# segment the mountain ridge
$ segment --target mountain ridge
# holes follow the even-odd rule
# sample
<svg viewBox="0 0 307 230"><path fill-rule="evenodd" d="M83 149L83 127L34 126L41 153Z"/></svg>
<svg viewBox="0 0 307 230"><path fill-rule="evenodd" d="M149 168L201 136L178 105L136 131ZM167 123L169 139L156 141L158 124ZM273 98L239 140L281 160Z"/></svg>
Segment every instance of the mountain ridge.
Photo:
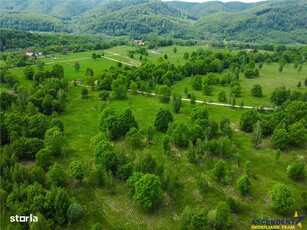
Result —
<svg viewBox="0 0 307 230"><path fill-rule="evenodd" d="M230 2L225 3L217 1L213 1L201 3L194 3L174 1L146 0L127 0L123 1L99 0L81 0L76 2L72 0L54 0L50 1L44 0L17 0L13 1L3 0L0 6L0 28L54 32L62 32L82 34L103 34L115 36L145 37L155 35L182 39L229 40L248 42L302 43L307 44L307 2L300 0L295 1L289 0L266 1L254 3Z"/></svg>

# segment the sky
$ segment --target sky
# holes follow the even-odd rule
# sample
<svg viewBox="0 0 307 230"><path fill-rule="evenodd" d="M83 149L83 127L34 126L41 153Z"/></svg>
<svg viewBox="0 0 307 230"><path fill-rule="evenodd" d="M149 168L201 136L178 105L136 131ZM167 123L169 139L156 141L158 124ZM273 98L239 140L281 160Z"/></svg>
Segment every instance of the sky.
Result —
<svg viewBox="0 0 307 230"><path fill-rule="evenodd" d="M236 1L248 3L257 2L264 1L262 0L216 0L218 1L227 2ZM178 1L191 2L204 2L213 1L211 0L180 0ZM165 1L173 1L171 0L162 0Z"/></svg>

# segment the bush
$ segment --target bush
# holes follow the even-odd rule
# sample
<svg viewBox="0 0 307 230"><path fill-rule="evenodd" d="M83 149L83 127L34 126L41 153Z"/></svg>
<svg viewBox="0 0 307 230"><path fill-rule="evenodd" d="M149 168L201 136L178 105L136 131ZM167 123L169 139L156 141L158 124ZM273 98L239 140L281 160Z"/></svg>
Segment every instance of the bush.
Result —
<svg viewBox="0 0 307 230"><path fill-rule="evenodd" d="M224 160L219 160L219 161L215 163L213 170L213 174L217 179L218 181L222 181L223 178L224 180L226 173L226 164Z"/></svg>
<svg viewBox="0 0 307 230"><path fill-rule="evenodd" d="M170 111L168 110L162 109L161 108L156 116L155 122L154 124L155 126L159 131L166 132L168 128L168 124L173 122L173 117Z"/></svg>
<svg viewBox="0 0 307 230"><path fill-rule="evenodd" d="M289 139L289 135L285 129L280 128L276 128L273 133L271 141L272 145L274 149L285 149L287 146Z"/></svg>
<svg viewBox="0 0 307 230"><path fill-rule="evenodd" d="M241 195L245 195L246 194L250 191L251 187L251 183L247 175L248 174L243 174L237 181L237 186L241 194Z"/></svg>
<svg viewBox="0 0 307 230"><path fill-rule="evenodd" d="M305 167L304 162L299 160L296 160L290 164L287 169L287 173L289 177L290 178L294 180L299 180L304 178L305 174L304 167Z"/></svg>
<svg viewBox="0 0 307 230"><path fill-rule="evenodd" d="M253 110L249 110L242 113L240 120L240 129L246 132L252 132L254 126L259 119L259 116L257 111Z"/></svg>
<svg viewBox="0 0 307 230"><path fill-rule="evenodd" d="M262 93L262 88L259 84L255 84L251 90L252 97L253 96L257 97L261 97L263 96Z"/></svg>
<svg viewBox="0 0 307 230"><path fill-rule="evenodd" d="M270 193L271 199L272 208L277 212L281 214L285 214L292 213L295 201L291 192L289 188L285 184L279 183L277 185L276 183Z"/></svg>
<svg viewBox="0 0 307 230"><path fill-rule="evenodd" d="M79 219L80 219L82 212L82 210L81 205L80 205L77 203L72 203L69 207L67 211L68 222L69 221L71 223L75 222Z"/></svg>
<svg viewBox="0 0 307 230"><path fill-rule="evenodd" d="M144 174L135 185L135 193L133 197L134 201L142 208L146 211L149 211L158 206L162 201L162 192L160 179L156 175L150 174Z"/></svg>

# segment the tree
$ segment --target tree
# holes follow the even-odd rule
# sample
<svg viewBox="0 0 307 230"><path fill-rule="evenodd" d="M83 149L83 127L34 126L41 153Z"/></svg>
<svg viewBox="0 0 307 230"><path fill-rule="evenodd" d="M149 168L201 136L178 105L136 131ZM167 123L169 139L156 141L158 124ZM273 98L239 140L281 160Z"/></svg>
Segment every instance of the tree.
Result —
<svg viewBox="0 0 307 230"><path fill-rule="evenodd" d="M293 212L293 208L295 203L295 200L292 194L292 193L287 185L280 183L276 183L270 192L271 202L272 208L277 212L281 214L287 214Z"/></svg>
<svg viewBox="0 0 307 230"><path fill-rule="evenodd" d="M169 87L166 85L161 85L158 89L158 93L160 101L163 103L169 103L171 94L171 90L170 87Z"/></svg>
<svg viewBox="0 0 307 230"><path fill-rule="evenodd" d="M220 202L217 207L216 212L214 224L214 229L221 230L225 230L229 229L232 223L230 209L227 203L225 202Z"/></svg>
<svg viewBox="0 0 307 230"><path fill-rule="evenodd" d="M304 178L305 176L305 169L304 171L305 166L303 161L298 159L295 159L287 168L287 173L290 179L291 178L293 180L299 180Z"/></svg>
<svg viewBox="0 0 307 230"><path fill-rule="evenodd" d="M113 148L110 142L103 140L99 142L94 151L94 154L96 158L96 162L97 164L101 164L106 170L107 171L111 170L114 175L117 170L119 161L118 160L117 156L114 152Z"/></svg>
<svg viewBox="0 0 307 230"><path fill-rule="evenodd" d="M137 83L133 81L132 81L130 85L130 91L132 95L136 95L137 93Z"/></svg>
<svg viewBox="0 0 307 230"><path fill-rule="evenodd" d="M52 154L57 155L61 154L64 146L65 146L67 142L67 138L66 137L61 131L58 127L52 127L46 131L44 141L45 147L49 148L51 150Z"/></svg>
<svg viewBox="0 0 307 230"><path fill-rule="evenodd" d="M56 78L60 79L64 78L64 69L62 65L56 64L52 67L51 75Z"/></svg>
<svg viewBox="0 0 307 230"><path fill-rule="evenodd" d="M259 119L259 116L257 111L253 110L248 110L250 111L244 111L241 116L240 121L240 129L246 132L252 132L255 124Z"/></svg>
<svg viewBox="0 0 307 230"><path fill-rule="evenodd" d="M172 103L173 109L175 113L179 113L181 106L182 106L181 97L179 94L175 93L173 93L172 96Z"/></svg>
<svg viewBox="0 0 307 230"><path fill-rule="evenodd" d="M273 133L271 141L272 145L274 149L285 149L289 141L289 135L285 129L281 128L276 128Z"/></svg>
<svg viewBox="0 0 307 230"><path fill-rule="evenodd" d="M189 58L189 53L187 52L185 52L183 58L185 59L183 60L188 60Z"/></svg>
<svg viewBox="0 0 307 230"><path fill-rule="evenodd" d="M174 46L173 51L176 55L177 52L177 48L175 47Z"/></svg>
<svg viewBox="0 0 307 230"><path fill-rule="evenodd" d="M64 183L65 179L65 174L64 167L60 164L56 162L51 166L50 167L48 173L48 177L51 183L52 184L56 186L61 185Z"/></svg>
<svg viewBox="0 0 307 230"><path fill-rule="evenodd" d="M26 79L29 80L33 80L33 77L35 73L34 68L31 66L27 66L23 71L24 74Z"/></svg>
<svg viewBox="0 0 307 230"><path fill-rule="evenodd" d="M297 87L300 88L302 84L300 80L297 84Z"/></svg>
<svg viewBox="0 0 307 230"><path fill-rule="evenodd" d="M230 120L228 118L224 117L221 122L220 125L220 129L222 133L223 136L228 136L231 140L232 134L232 130L230 124Z"/></svg>
<svg viewBox="0 0 307 230"><path fill-rule="evenodd" d="M81 98L83 99L87 99L88 97L88 89L84 87L81 89Z"/></svg>
<svg viewBox="0 0 307 230"><path fill-rule="evenodd" d="M241 195L245 195L246 194L250 191L251 187L251 183L247 174L246 173L242 175L237 181L237 186L241 194Z"/></svg>
<svg viewBox="0 0 307 230"><path fill-rule="evenodd" d="M195 105L196 103L196 98L194 93L192 93L191 96L190 101L191 105Z"/></svg>
<svg viewBox="0 0 307 230"><path fill-rule="evenodd" d="M84 176L84 172L82 164L80 161L72 161L69 165L71 175L72 175L74 179L78 180L80 182L83 180Z"/></svg>
<svg viewBox="0 0 307 230"><path fill-rule="evenodd" d="M54 219L60 224L62 224L66 221L67 217L67 212L69 207L71 203L68 196L67 192L62 189L60 189L56 197L55 196L54 205L55 211L54 215Z"/></svg>
<svg viewBox="0 0 307 230"><path fill-rule="evenodd" d="M71 203L67 211L67 216L69 223L73 223L79 220L82 214L82 208L80 204L76 203Z"/></svg>
<svg viewBox="0 0 307 230"><path fill-rule="evenodd" d="M108 100L110 95L108 91L104 90L102 90L99 94L99 98L104 101L107 101Z"/></svg>
<svg viewBox="0 0 307 230"><path fill-rule="evenodd" d="M36 154L35 164L38 166L42 167L45 171L47 171L49 167L53 164L54 161L52 153L50 149L46 148L45 148L43 149L42 149L38 152Z"/></svg>
<svg viewBox="0 0 307 230"><path fill-rule="evenodd" d="M241 87L239 82L237 81L233 81L230 85L231 94L235 95L235 97L240 97L241 93Z"/></svg>
<svg viewBox="0 0 307 230"><path fill-rule="evenodd" d="M262 130L260 121L258 120L255 125L255 127L253 133L253 144L256 149L260 143L261 145L262 140L261 137L262 139Z"/></svg>
<svg viewBox="0 0 307 230"><path fill-rule="evenodd" d="M178 123L175 127L172 133L171 138L174 143L175 144L180 147L188 147L189 142L191 137L191 133L188 127L188 126L183 123Z"/></svg>
<svg viewBox="0 0 307 230"><path fill-rule="evenodd" d="M213 88L209 85L206 83L207 84L203 84L202 88L203 92L204 95L209 96L211 95Z"/></svg>
<svg viewBox="0 0 307 230"><path fill-rule="evenodd" d="M123 99L127 97L127 93L126 92L127 90L125 85L122 79L120 78L113 80L111 85L112 91L113 94L115 98L119 99Z"/></svg>
<svg viewBox="0 0 307 230"><path fill-rule="evenodd" d="M290 90L287 90L285 86L280 86L282 87L278 87L274 89L272 93L270 98L273 103L275 103L275 105L279 106L283 104L288 98L289 100L290 94Z"/></svg>
<svg viewBox="0 0 307 230"><path fill-rule="evenodd" d="M75 71L79 71L80 69L80 63L77 61L75 61L74 66Z"/></svg>
<svg viewBox="0 0 307 230"><path fill-rule="evenodd" d="M152 174L144 174L135 185L135 193L133 196L134 201L146 211L149 211L153 209L159 205L162 201L162 192L161 183L159 177L156 176Z"/></svg>
<svg viewBox="0 0 307 230"><path fill-rule="evenodd" d="M94 75L93 69L88 67L86 69L85 75L88 76L93 77Z"/></svg>
<svg viewBox="0 0 307 230"><path fill-rule="evenodd" d="M288 129L289 133L289 143L293 145L298 145L302 143L306 140L307 136L307 131L305 127L306 127L306 121L305 119L301 119L301 120L290 125Z"/></svg>
<svg viewBox="0 0 307 230"><path fill-rule="evenodd" d="M258 97L262 97L262 88L259 84L255 84L251 90L252 97L253 96Z"/></svg>
<svg viewBox="0 0 307 230"><path fill-rule="evenodd" d="M158 131L166 132L168 128L168 124L173 122L173 117L170 111L169 110L160 108L160 109L156 116L155 122L154 124Z"/></svg>
<svg viewBox="0 0 307 230"><path fill-rule="evenodd" d="M122 112L118 118L118 131L120 135L124 136L130 129L134 127L134 128L138 129L138 124L135 119L134 114L133 116L132 111L129 107Z"/></svg>
<svg viewBox="0 0 307 230"><path fill-rule="evenodd" d="M226 96L226 92L223 90L219 92L218 97L218 101L222 102L226 102L227 98Z"/></svg>
<svg viewBox="0 0 307 230"><path fill-rule="evenodd" d="M97 57L96 53L92 53L92 59L94 59L94 61Z"/></svg>
<svg viewBox="0 0 307 230"><path fill-rule="evenodd" d="M224 160L220 160L216 162L213 169L213 174L217 179L218 181L222 181L224 178L226 174L226 164Z"/></svg>
<svg viewBox="0 0 307 230"><path fill-rule="evenodd" d="M192 88L195 90L201 90L202 88L202 77L199 75L197 75L193 77L191 81L192 81Z"/></svg>
<svg viewBox="0 0 307 230"><path fill-rule="evenodd" d="M132 146L134 148L141 148L142 144L142 135L139 130L138 130L134 127L133 127L126 133L126 137L125 138L128 144Z"/></svg>
<svg viewBox="0 0 307 230"><path fill-rule="evenodd" d="M49 124L48 120L46 116L40 113L36 114L27 118L27 125L28 127L27 132L29 137L36 137L42 139L44 138L45 133L49 126Z"/></svg>

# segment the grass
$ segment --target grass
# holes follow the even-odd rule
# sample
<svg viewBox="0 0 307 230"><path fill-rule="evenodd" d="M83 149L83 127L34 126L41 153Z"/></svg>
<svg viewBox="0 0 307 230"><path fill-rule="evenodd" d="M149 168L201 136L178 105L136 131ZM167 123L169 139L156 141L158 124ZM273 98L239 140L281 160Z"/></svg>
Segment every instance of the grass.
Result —
<svg viewBox="0 0 307 230"><path fill-rule="evenodd" d="M238 153L240 157L240 167L238 168L234 158L227 159L228 180L226 184L217 183L213 178L211 170L218 157L210 155L200 164L193 165L188 162L186 155L186 149L174 149L179 155L170 157L163 154L162 143L164 134L154 130L154 144L150 145L143 149L136 150L132 149L121 139L113 144L121 147L131 159L136 159L144 153L150 153L162 164L173 173L177 174L180 185L175 199L169 199L165 193L163 203L159 210L149 214L144 212L134 204L127 194L127 189L124 182L116 180L116 192L113 196L104 188L98 189L89 184L88 177L80 184L68 178L66 189L82 206L84 210L84 216L80 221L69 226L64 226L64 229L89 229L94 223L99 222L107 229L178 229L178 218L186 206L193 208L215 209L219 202L225 200L228 195L235 198L242 204L243 210L238 214L234 214L234 229L249 229L253 218L284 218L271 210L269 200L269 192L275 183L282 182L290 186L296 198L296 205L299 207L301 192L306 190L307 181L293 182L287 177L286 172L287 165L291 162L291 151L295 151L306 160L307 148L306 143L302 146L284 151L278 162L274 158L274 152L271 147L269 139L264 139L259 149L254 149L251 143L251 136L238 130L239 120L243 110L213 106L208 106L209 114L219 123L223 117L228 117L234 129L233 144L239 148ZM65 127L64 132L69 141L63 157L57 160L63 163L68 173L68 166L70 162L77 159L83 162L87 175L90 168L94 166L95 159L88 147L91 138L100 132L98 128L98 115L106 104L98 99L98 92L89 90L89 99L81 99L81 87L70 84L65 112L59 116ZM246 105L271 105L269 98L270 92L277 86L283 84L292 89L297 89L296 85L299 80L303 81L307 77L307 73L303 71L298 75L292 65L285 66L283 73L279 73L277 64L264 65L259 78L253 79L247 79L241 76L242 96ZM95 75L99 74L102 70L111 66L117 66L116 62L105 59L92 60L91 56L92 52L86 52L60 56L55 60L44 60L46 70L50 70L54 63L62 64L65 70L65 80L85 80L85 69L89 67L93 68ZM127 108L131 108L140 128L145 130L150 126L154 126L155 117L161 107L171 109L171 104L161 104L157 97L128 94L128 99L124 100L111 99L109 103L118 113ZM236 180L242 175L242 166L245 161L251 161L251 181L253 186L250 195L242 198L236 187ZM173 47L162 47L162 52L168 54L168 60L179 64L184 62L182 58L184 52L190 52L199 47L177 47L177 54L173 53ZM183 102L183 106L179 114L173 114L175 120L191 125L190 112L193 107L187 102ZM198 191L196 180L201 173L205 175L211 188L208 193L202 194ZM193 92L190 84L191 78L186 78L172 86L173 91L183 94L185 86ZM213 95L207 99L200 91L195 92L196 98L217 101L217 93L224 88L228 93L229 87L214 87ZM256 83L263 86L264 98L255 98L250 95L250 88ZM107 51L127 56L127 51L135 48L125 46L111 48ZM30 86L32 82L24 79L22 68L12 70L19 78L22 85ZM122 61L130 59L105 52L105 55ZM161 55L149 53L148 60L156 61ZM79 59L81 69L77 71L73 70L75 59ZM286 218L292 218L293 213L289 213ZM307 91L303 87L299 91ZM236 99L238 104L240 99Z"/></svg>

